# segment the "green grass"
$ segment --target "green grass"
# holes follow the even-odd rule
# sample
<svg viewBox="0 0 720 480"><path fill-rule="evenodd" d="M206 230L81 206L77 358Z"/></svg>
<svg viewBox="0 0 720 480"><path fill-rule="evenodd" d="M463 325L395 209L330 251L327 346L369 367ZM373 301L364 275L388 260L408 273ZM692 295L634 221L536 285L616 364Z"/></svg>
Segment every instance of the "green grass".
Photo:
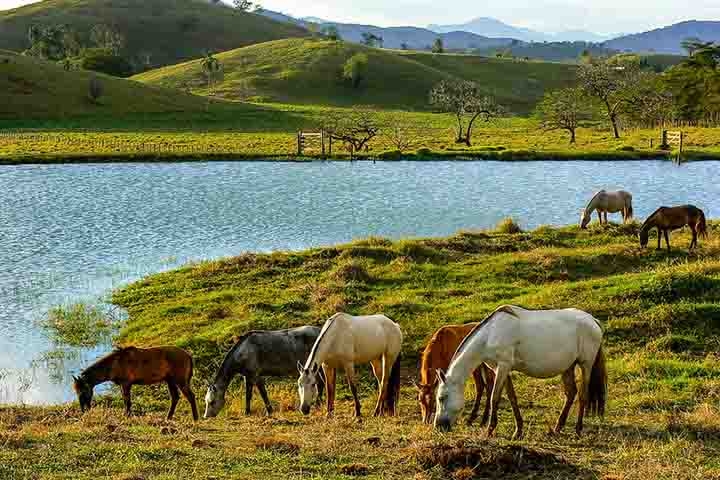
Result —
<svg viewBox="0 0 720 480"><path fill-rule="evenodd" d="M220 418L191 424L187 405L182 401L175 422L162 419L169 402L164 387L134 389L136 418L124 419L118 395L100 396L97 407L83 417L75 406L44 408L7 408L0 411L0 474L3 478L90 479L100 476L117 479L224 478L403 478L429 479L470 478L696 479L720 476L720 358L716 355L720 334L720 230L712 223L710 237L695 254L687 254L688 233L675 233L672 253L637 247L637 225L592 226L589 230L543 227L529 233L463 232L448 238L390 240L373 237L343 245L296 252L246 255L197 264L149 277L117 291L112 301L127 308L130 316L120 335L121 343L142 345L175 344L193 351L196 363L195 388L200 393L235 336L250 329L319 324L338 309L357 314L383 312L399 322L404 332L404 376L399 418L352 421L350 395L344 386L340 389L335 419L328 420L318 411L305 418L295 411L296 394L292 379L270 381L269 392L277 411L273 418L263 418L259 399L254 403L252 417L244 417L240 389L234 388ZM547 433L562 405L559 379L537 380L514 376L527 437L518 443L508 441L514 427L508 404L502 403L498 437L486 440L478 426L461 426L445 436L420 423L410 379L415 378L418 354L433 331L443 324L475 321L505 302L536 308L578 307L593 313L604 325L610 377L609 404L605 420L589 419L583 437L575 437L571 420L567 432L555 436ZM364 367L360 391L365 413L373 407L374 387Z"/></svg>
<svg viewBox="0 0 720 480"><path fill-rule="evenodd" d="M60 121L64 118L82 116L105 117L162 112L202 112L208 100L180 92L98 74L101 80L104 92L97 104L92 103L88 96L88 86L92 73L84 71L66 71L56 64L7 52L0 51L0 121L13 122L25 122L40 119L54 118Z"/></svg>
<svg viewBox="0 0 720 480"><path fill-rule="evenodd" d="M292 25L273 21L262 16L250 13L242 13L222 4L214 5L202 0L154 0L150 2L139 0L45 0L14 9L0 12L0 48L17 51L23 51L28 48L27 31L32 24L50 25L67 24L80 33L86 43L90 30L97 24L107 24L113 26L125 36L126 46L122 54L130 59L144 62L148 54L152 66L162 66L202 56L208 50L217 52L275 39L306 35L307 31Z"/></svg>
<svg viewBox="0 0 720 480"><path fill-rule="evenodd" d="M395 51L370 48L346 42L336 42L313 39L285 39L237 49L217 55L224 67L224 80L216 86L217 94L227 99L304 104L344 106L353 105L369 105L380 108L428 109L428 93L439 80L453 77L475 80L481 85L485 93L494 95L499 103L515 113L527 114L546 90L566 86L574 80L574 68L567 65L537 62L525 63L493 60L482 57L461 55L403 54ZM194 61L143 73L134 78L140 81L207 94L208 88L198 61ZM369 57L367 76L357 90L342 79L343 64L358 51Z"/></svg>

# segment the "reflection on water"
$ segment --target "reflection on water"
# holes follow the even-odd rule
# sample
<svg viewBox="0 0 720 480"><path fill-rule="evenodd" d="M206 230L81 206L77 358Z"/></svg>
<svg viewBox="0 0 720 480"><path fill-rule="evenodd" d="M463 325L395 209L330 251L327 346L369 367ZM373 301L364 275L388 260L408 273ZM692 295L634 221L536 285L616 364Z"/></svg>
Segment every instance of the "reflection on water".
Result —
<svg viewBox="0 0 720 480"><path fill-rule="evenodd" d="M71 355L32 363L54 347L37 325L49 308L59 304L102 302L113 288L145 275L192 261L253 251L299 249L374 235L394 237L450 235L460 229L489 227L505 216L513 216L526 227L577 222L579 210L598 188L625 188L633 193L636 213L640 218L662 204L694 203L712 217L717 213L720 194L716 162L689 163L678 167L666 162L497 162L319 162L307 164L266 162L227 162L172 164L117 164L0 167L0 359L0 402L54 403L72 397L67 373L75 373L109 347L80 350Z"/></svg>

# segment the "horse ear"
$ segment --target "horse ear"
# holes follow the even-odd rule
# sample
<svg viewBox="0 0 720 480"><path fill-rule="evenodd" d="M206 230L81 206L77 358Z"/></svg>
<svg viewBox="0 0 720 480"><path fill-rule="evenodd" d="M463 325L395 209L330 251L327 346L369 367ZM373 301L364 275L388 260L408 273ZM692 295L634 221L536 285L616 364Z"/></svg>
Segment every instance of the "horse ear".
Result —
<svg viewBox="0 0 720 480"><path fill-rule="evenodd" d="M299 373L302 374L304 373L304 367L298 360L297 364L297 368Z"/></svg>
<svg viewBox="0 0 720 480"><path fill-rule="evenodd" d="M446 383L446 376L442 369L437 369L436 372L437 377L440 383L442 384Z"/></svg>

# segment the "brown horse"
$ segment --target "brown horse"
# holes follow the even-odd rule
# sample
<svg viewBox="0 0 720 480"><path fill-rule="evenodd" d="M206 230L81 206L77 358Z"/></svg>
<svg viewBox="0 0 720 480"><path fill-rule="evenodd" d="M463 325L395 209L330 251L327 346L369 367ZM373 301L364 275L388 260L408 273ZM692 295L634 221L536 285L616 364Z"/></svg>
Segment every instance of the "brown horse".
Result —
<svg viewBox="0 0 720 480"><path fill-rule="evenodd" d="M417 387L423 423L432 423L435 407L435 392L437 385L437 369L447 369L457 348L468 333L478 324L476 323L461 325L452 325L444 326L437 330L427 345L422 355L422 361L420 374L422 382ZM486 379L488 385L492 385L494 381L494 374L488 366L484 365L473 372L473 377L476 388L475 403L466 424L470 425L477 417L483 392L486 388ZM490 401L490 387L487 387L488 392L481 424L485 425L489 419ZM487 377L483 379L483 368Z"/></svg>
<svg viewBox="0 0 720 480"><path fill-rule="evenodd" d="M681 228L686 225L690 227L692 234L692 239L689 248L691 250L697 247L698 234L704 238L707 238L707 232L706 219L703 211L692 205L684 205L673 207L661 207L648 217L641 227L639 235L641 247L646 247L649 240L649 231L653 228L657 228L658 232L658 249L661 249L661 239L663 234L669 251L670 250L669 235L669 231Z"/></svg>
<svg viewBox="0 0 720 480"><path fill-rule="evenodd" d="M127 347L118 349L99 360L82 372L79 377L74 377L74 388L77 394L82 411L90 410L94 386L110 380L121 387L127 416L131 415L131 385L150 385L166 382L171 396L171 405L167 416L168 420L173 417L179 398L178 389L190 403L194 420L199 420L195 397L191 389L190 383L193 372L193 359L185 350L174 347L161 347L145 349Z"/></svg>

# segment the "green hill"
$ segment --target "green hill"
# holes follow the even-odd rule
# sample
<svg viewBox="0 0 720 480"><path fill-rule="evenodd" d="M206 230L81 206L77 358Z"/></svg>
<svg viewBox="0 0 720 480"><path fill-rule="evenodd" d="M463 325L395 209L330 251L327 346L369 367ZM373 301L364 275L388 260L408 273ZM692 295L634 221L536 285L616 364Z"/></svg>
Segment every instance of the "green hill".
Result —
<svg viewBox="0 0 720 480"><path fill-rule="evenodd" d="M112 115L136 113L177 111L202 111L207 103L205 99L185 93L142 84L134 81L99 75L104 92L97 105L89 101L88 86L93 73L82 71L66 71L56 64L0 50L0 118L11 119L36 118L51 118L81 115Z"/></svg>
<svg viewBox="0 0 720 480"><path fill-rule="evenodd" d="M470 55L436 54L416 52L402 52L405 57L432 68L446 72L457 77L475 81L489 94L495 95L499 102L510 107L516 113L526 113L532 110L546 90L561 88L575 83L576 67L572 65L556 63L532 61L518 61L506 59L499 59Z"/></svg>
<svg viewBox="0 0 720 480"><path fill-rule="evenodd" d="M568 84L574 77L574 70L571 66L547 63L517 63L471 56L447 55L401 54L394 51L369 48L347 42L337 42L308 39L286 39L245 47L217 55L224 67L224 79L215 88L217 95L227 98L268 102L332 105L371 105L376 107L422 109L427 108L428 93L434 84L445 78L458 77L475 80L490 94L495 95L498 101L516 113L528 113L545 90ZM134 78L140 81L207 94L208 89L198 60L143 73ZM360 52L365 53L369 59L368 72L360 87L355 89L342 79L343 64L353 55Z"/></svg>
<svg viewBox="0 0 720 480"><path fill-rule="evenodd" d="M385 50L367 48L358 44L307 39L285 39L237 49L217 55L224 68L224 79L216 88L217 94L223 98L288 103L332 105L355 105L360 104L387 107L417 107L426 104L427 93L434 83L448 77L446 74ZM141 81L176 88L188 88L195 93L208 94L208 89L198 60L143 73L133 78ZM355 89L342 79L343 65L350 57L359 52L365 53L369 58L367 75L359 88Z"/></svg>
<svg viewBox="0 0 720 480"><path fill-rule="evenodd" d="M251 44L277 39L303 35L308 33L298 26L277 22L262 16L238 11L223 4L213 5L206 1L192 0L46 0L14 9L0 12L0 48L22 52L29 47L27 36L28 29L32 24L47 25L66 24L78 32L83 40L87 40L90 30L97 24L111 25L124 36L126 44L123 55L133 61L144 63L149 58L150 65L159 66L172 64L201 56L206 51L223 51Z"/></svg>

